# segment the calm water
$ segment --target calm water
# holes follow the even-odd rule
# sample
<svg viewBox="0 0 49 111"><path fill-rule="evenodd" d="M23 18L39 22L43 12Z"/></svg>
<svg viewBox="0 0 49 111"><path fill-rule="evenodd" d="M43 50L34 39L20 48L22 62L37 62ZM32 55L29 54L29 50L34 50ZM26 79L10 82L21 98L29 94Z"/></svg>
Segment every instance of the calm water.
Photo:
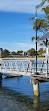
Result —
<svg viewBox="0 0 49 111"><path fill-rule="evenodd" d="M23 77L11 78L7 78L3 77L2 81L0 81L0 111L27 111L25 110L30 111L48 111L49 107L49 82L41 83L39 84L40 90L40 96L38 98L34 98L33 90L33 86L34 85L30 84L30 77L22 76Z"/></svg>

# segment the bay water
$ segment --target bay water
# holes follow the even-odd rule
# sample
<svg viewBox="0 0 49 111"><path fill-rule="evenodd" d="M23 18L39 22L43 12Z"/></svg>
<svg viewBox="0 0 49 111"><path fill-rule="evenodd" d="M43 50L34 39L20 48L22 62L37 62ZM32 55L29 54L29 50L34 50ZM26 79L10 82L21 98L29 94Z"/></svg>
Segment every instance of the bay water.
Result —
<svg viewBox="0 0 49 111"><path fill-rule="evenodd" d="M40 95L39 97L34 97L33 86L33 84L30 84L30 77L28 76L24 76L12 78L7 78L4 76L3 76L1 81L0 82L0 111L48 111L49 109L49 82L40 83L39 85Z"/></svg>

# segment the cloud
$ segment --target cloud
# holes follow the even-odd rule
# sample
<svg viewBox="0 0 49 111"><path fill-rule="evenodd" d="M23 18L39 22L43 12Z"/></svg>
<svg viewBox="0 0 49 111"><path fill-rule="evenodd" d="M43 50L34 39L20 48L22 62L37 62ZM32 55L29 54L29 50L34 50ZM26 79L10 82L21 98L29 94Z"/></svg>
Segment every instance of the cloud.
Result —
<svg viewBox="0 0 49 111"><path fill-rule="evenodd" d="M29 13L33 13L35 10L35 6L41 2L43 0L0 0L0 11L14 12L20 12Z"/></svg>
<svg viewBox="0 0 49 111"><path fill-rule="evenodd" d="M20 50L27 51L28 49L35 48L35 45L30 43L0 43L0 47L6 49L10 50L11 51L16 51Z"/></svg>

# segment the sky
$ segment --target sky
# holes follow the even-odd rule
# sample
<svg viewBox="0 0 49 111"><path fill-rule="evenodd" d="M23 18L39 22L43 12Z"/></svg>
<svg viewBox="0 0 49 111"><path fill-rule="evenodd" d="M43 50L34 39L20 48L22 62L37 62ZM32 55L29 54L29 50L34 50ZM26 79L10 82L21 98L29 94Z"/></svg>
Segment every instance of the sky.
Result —
<svg viewBox="0 0 49 111"><path fill-rule="evenodd" d="M30 20L29 22L29 17L31 17L35 16L35 7L38 3L39 5L42 0L0 0L0 47L4 48L5 50L5 48L10 50L11 51L16 51L20 50L27 51L28 49L35 48L35 43L33 43L31 42L31 38L33 35L34 37L36 33L35 32L33 29L33 24ZM38 11L38 16L44 17L43 16L43 12L41 12L41 7ZM47 3L47 1L45 5L46 7Z"/></svg>

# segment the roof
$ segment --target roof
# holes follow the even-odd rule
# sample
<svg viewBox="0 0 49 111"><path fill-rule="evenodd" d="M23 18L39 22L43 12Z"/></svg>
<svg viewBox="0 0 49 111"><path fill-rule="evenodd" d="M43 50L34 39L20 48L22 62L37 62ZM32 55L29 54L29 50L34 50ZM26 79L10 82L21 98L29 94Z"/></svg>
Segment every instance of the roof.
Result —
<svg viewBox="0 0 49 111"><path fill-rule="evenodd" d="M42 36L42 37L38 39L39 41L42 40L42 41L46 39L47 38L49 38L49 30L47 33Z"/></svg>

